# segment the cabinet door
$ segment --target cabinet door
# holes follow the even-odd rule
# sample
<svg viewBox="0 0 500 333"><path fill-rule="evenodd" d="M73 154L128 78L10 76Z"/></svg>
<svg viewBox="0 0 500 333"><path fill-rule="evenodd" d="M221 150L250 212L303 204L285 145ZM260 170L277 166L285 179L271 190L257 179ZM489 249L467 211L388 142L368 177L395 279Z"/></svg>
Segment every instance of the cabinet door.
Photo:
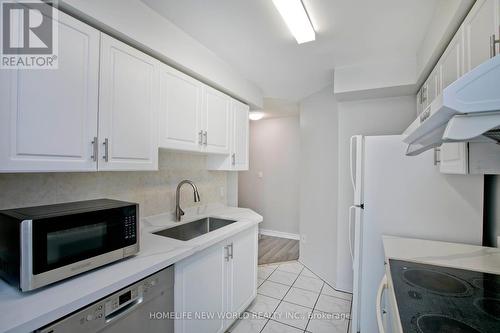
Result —
<svg viewBox="0 0 500 333"><path fill-rule="evenodd" d="M428 78L426 82L423 85L421 89L422 97L421 102L422 100L422 111L424 111L430 103L428 94L429 88L429 84L430 78Z"/></svg>
<svg viewBox="0 0 500 333"><path fill-rule="evenodd" d="M459 78L464 74L464 63L463 46L464 42L463 29L461 28L456 34L441 57L439 65L440 69L441 77L441 87L443 90Z"/></svg>
<svg viewBox="0 0 500 333"><path fill-rule="evenodd" d="M162 65L160 76L160 98L161 102L160 111L160 148L175 149L189 151L200 151L202 142L201 138L202 90L202 84L198 81L166 65Z"/></svg>
<svg viewBox="0 0 500 333"><path fill-rule="evenodd" d="M93 146L92 142L97 135L99 54L99 32L91 27L59 11L58 16L59 42L58 69L22 70L1 70L0 81L0 171L18 172L29 171L96 171L97 165L93 158Z"/></svg>
<svg viewBox="0 0 500 333"><path fill-rule="evenodd" d="M428 79L427 84L427 95L426 106L430 105L436 98L441 92L440 81L440 72L438 67L436 67L431 73Z"/></svg>
<svg viewBox="0 0 500 333"><path fill-rule="evenodd" d="M447 174L461 174L466 175L468 172L468 150L467 143L443 143L440 149L440 172Z"/></svg>
<svg viewBox="0 0 500 333"><path fill-rule="evenodd" d="M234 312L241 313L246 309L256 296L257 274L257 247L258 237L257 227L254 227L237 235L230 240L230 253L231 259L229 262L229 275L228 279L229 285L229 299L228 304L230 312Z"/></svg>
<svg viewBox="0 0 500 333"><path fill-rule="evenodd" d="M210 87L206 86L204 88L204 110L203 115L204 119L205 139L204 137L205 147L205 151L211 153L230 154L230 97Z"/></svg>
<svg viewBox="0 0 500 333"><path fill-rule="evenodd" d="M98 166L100 170L154 170L158 168L158 99L159 61L109 36L102 34L101 41L101 66L99 124L99 136L102 147Z"/></svg>
<svg viewBox="0 0 500 333"><path fill-rule="evenodd" d="M464 23L465 37L465 71L467 72L490 58L490 37L494 34L498 34L498 29L499 25L498 18L498 0L477 0L468 16L466 18Z"/></svg>
<svg viewBox="0 0 500 333"><path fill-rule="evenodd" d="M232 162L234 170L248 170L249 166L249 107L246 105L237 101L233 101L233 122L234 126L233 145L233 151Z"/></svg>
<svg viewBox="0 0 500 333"><path fill-rule="evenodd" d="M225 247L222 245L215 245L180 262L176 263L175 268L175 312L179 314L186 313L192 314L192 318L179 319L175 321L175 332L182 333L192 333L196 332L215 333L224 331L224 322L223 318L219 318L217 314L222 314L226 308L225 292L226 286L226 262L224 257ZM200 318L194 318L195 314L214 314L214 319Z"/></svg>

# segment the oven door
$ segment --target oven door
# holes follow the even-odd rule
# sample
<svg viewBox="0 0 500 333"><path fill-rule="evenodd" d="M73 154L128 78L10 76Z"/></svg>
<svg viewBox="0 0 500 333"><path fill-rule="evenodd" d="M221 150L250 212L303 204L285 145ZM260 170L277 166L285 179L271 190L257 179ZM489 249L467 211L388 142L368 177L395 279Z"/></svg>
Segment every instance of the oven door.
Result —
<svg viewBox="0 0 500 333"><path fill-rule="evenodd" d="M46 218L30 221L23 221L22 228L22 258L21 289L25 291L34 289L92 269L123 258L138 251L138 234L136 206L128 206L97 211Z"/></svg>

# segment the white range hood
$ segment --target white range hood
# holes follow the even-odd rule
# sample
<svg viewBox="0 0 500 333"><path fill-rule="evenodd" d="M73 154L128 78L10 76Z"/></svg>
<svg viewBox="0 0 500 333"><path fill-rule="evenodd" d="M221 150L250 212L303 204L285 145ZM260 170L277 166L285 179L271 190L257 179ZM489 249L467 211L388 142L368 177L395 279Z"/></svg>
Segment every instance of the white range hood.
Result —
<svg viewBox="0 0 500 333"><path fill-rule="evenodd" d="M445 89L420 115L404 132L404 142L408 144L406 155L417 155L429 149L440 146L444 142L462 142L467 141L500 142L500 55L485 62L460 78Z"/></svg>

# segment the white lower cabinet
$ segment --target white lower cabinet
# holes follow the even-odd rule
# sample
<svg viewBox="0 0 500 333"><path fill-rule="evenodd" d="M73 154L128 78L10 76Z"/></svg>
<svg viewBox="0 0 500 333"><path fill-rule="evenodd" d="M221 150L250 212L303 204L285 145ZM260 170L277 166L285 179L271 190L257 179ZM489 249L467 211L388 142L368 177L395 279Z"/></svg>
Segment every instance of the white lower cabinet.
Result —
<svg viewBox="0 0 500 333"><path fill-rule="evenodd" d="M182 316L175 321L175 333L192 333L199 332L210 333L223 332L237 319L232 317L231 313L240 313L246 309L256 296L257 262L257 227L255 226L184 260L175 264L175 311L178 316Z"/></svg>

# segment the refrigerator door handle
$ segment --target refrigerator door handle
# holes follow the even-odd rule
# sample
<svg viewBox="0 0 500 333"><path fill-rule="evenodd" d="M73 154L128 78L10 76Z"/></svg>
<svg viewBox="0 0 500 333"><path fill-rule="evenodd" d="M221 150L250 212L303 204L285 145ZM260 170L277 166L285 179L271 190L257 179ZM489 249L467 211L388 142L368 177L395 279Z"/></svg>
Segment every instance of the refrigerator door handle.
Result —
<svg viewBox="0 0 500 333"><path fill-rule="evenodd" d="M353 152L355 145L354 143L357 138L356 136L352 136L350 139L350 175L352 186L354 191L356 191L356 184L354 176L354 167L356 163L356 161L353 161L354 154Z"/></svg>
<svg viewBox="0 0 500 333"><path fill-rule="evenodd" d="M352 213L356 208L356 206L350 206L349 209L349 224L348 231L349 235L348 236L349 243L349 247L351 258L352 264L353 270L354 268L354 255L352 235L352 226L353 224L352 219L353 215Z"/></svg>

